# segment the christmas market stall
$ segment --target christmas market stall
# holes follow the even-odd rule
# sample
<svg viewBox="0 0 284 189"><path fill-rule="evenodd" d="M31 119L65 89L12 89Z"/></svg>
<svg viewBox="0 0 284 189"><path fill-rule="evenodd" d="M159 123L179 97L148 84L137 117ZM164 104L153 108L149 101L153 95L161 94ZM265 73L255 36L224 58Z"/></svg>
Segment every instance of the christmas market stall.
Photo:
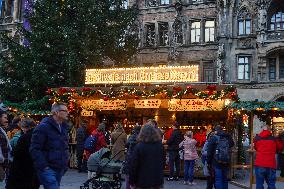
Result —
<svg viewBox="0 0 284 189"><path fill-rule="evenodd" d="M84 119L89 121L88 129L90 133L101 122L106 122L108 130L112 130L114 125L121 122L129 135L132 128L137 124L141 125L146 123L148 119L155 119L158 123L159 128L164 132L164 139L167 140L173 124L177 121L183 133L187 130L192 130L198 142L198 147L200 151L206 139L206 135L211 129L213 124L222 124L228 131L232 131L234 127L234 121L232 112L224 108L233 101L238 99L236 89L230 85L216 85L216 83L199 83L198 66L184 66L164 67L134 68L108 69L95 69L87 71L86 76L86 87L78 88L69 88L49 89L50 102L59 101L67 102L70 113L77 116L78 120ZM201 160L196 166L201 177L202 165ZM72 142L77 142L73 138Z"/></svg>
<svg viewBox="0 0 284 189"><path fill-rule="evenodd" d="M232 183L233 183L244 188L252 188L254 183L255 183L255 179L253 167L254 163L254 154L251 146L253 142L255 135L261 132L261 125L267 124L272 132L273 136L278 137L279 133L284 132L284 102L271 101L267 102L255 100L256 101L241 101L230 104L228 108L232 110L234 117L236 121L236 141L237 141L235 153L237 154L235 159L233 160L232 173ZM276 181L284 181L284 179L279 177Z"/></svg>

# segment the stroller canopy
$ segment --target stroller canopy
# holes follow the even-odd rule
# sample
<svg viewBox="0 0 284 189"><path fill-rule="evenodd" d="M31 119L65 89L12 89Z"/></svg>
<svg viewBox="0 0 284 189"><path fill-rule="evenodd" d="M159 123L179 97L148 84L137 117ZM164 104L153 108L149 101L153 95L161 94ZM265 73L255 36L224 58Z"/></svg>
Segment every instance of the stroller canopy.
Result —
<svg viewBox="0 0 284 189"><path fill-rule="evenodd" d="M91 161L93 165L94 164L100 164L102 163L102 159L107 158L108 160L111 153L109 149L107 148L101 148L100 150L92 154L91 155L88 161L88 162Z"/></svg>

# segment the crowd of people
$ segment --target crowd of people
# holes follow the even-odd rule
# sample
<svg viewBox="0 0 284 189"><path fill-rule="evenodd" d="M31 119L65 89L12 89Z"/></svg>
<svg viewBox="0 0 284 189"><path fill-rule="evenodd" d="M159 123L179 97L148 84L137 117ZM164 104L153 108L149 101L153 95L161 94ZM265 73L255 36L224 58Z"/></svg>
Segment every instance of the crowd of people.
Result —
<svg viewBox="0 0 284 189"><path fill-rule="evenodd" d="M169 174L168 181L177 181L181 179L180 167L183 160L184 175L183 184L191 186L197 185L194 181L194 169L196 160L201 158L204 165L204 175L207 179L207 189L228 189L228 178L231 160L231 154L234 143L230 134L225 131L222 126L217 125L204 137L203 131L197 134L203 140L197 140L192 131L182 133L177 122L173 124L167 140L164 140L164 133L159 129L156 120L149 120L142 126L137 124L133 129L130 136L128 137L121 123L117 124L111 133L106 131L106 125L103 121L89 136L87 132L87 122L83 120L77 130L76 137L77 166L79 172L87 172L87 162L90 156L103 148L111 148L111 155L113 160L122 163L122 172L125 176L125 189L134 189L147 188L158 189L163 187L164 181L164 170L167 160L169 165ZM67 172L69 158L67 122L68 118L68 110L65 104L52 104L51 116L44 118L38 125L30 118L23 118L15 117L9 126L7 112L0 110L0 188L13 189L39 189L41 184L46 189L59 189L62 176ZM263 125L261 133L255 137L254 144L250 147L250 152L256 152L255 163L256 189L262 189L265 180L269 189L275 189L276 175L276 161L275 154L279 152L279 163L282 177L284 174L284 133L280 134L278 138L273 137L267 125ZM203 146L201 156L197 151L198 146ZM165 156L168 152L168 160Z"/></svg>

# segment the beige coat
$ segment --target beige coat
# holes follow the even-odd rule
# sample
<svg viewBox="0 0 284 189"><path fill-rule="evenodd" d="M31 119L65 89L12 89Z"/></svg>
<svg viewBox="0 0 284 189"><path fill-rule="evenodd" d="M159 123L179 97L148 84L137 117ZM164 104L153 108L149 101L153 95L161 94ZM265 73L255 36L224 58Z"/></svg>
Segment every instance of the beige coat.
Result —
<svg viewBox="0 0 284 189"><path fill-rule="evenodd" d="M118 160L123 161L125 160L125 145L127 140L127 136L124 130L122 129L117 129L113 131L111 135L111 142L113 146L112 147L112 156L114 161Z"/></svg>

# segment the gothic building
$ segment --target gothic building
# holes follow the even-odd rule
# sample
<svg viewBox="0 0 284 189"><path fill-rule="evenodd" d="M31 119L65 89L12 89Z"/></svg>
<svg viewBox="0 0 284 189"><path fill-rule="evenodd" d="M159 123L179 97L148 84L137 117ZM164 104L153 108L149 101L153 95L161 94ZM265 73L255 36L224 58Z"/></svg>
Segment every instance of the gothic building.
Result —
<svg viewBox="0 0 284 189"><path fill-rule="evenodd" d="M156 65L163 64L178 65L199 64L199 82L217 82L220 84L233 84L237 86L239 95L242 100L283 100L284 92L284 2L283 0L171 0L137 0L140 11L139 19L140 27L140 51L136 58L136 63L142 65Z"/></svg>

